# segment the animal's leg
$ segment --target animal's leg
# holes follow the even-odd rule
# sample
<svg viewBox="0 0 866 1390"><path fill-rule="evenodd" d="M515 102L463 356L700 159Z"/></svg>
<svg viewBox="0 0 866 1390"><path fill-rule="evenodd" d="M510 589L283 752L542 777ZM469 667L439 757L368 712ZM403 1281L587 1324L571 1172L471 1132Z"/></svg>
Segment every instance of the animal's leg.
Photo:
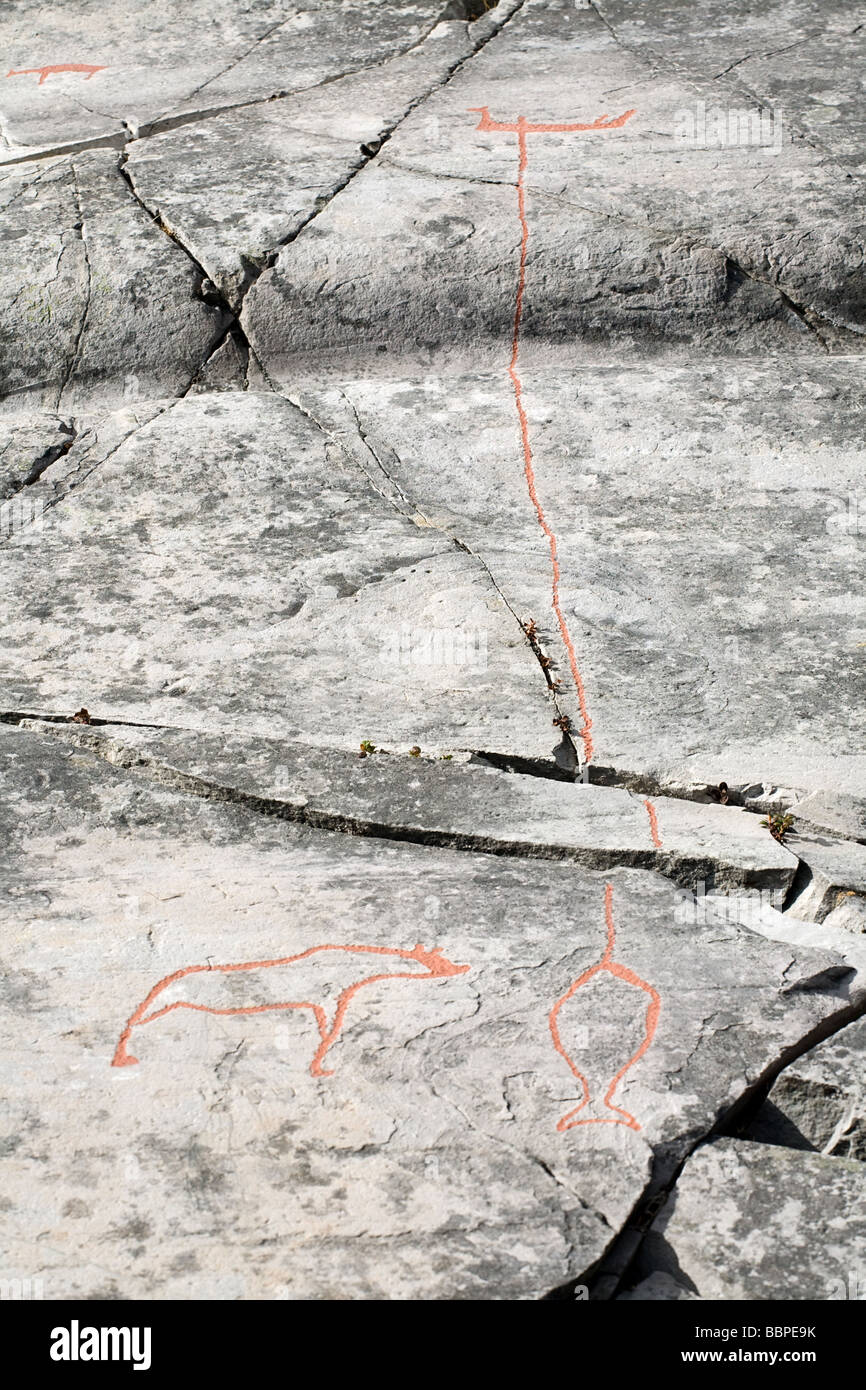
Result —
<svg viewBox="0 0 866 1390"><path fill-rule="evenodd" d="M320 1024L321 1044L313 1060L311 1067L311 1076L333 1076L333 1071L325 1071L321 1066L327 1052L338 1038L342 1030L350 1000L358 990L367 984L375 983L385 978L416 978L412 972L407 975L396 975L378 974L356 982L341 992L338 998L333 1026L328 1032L323 1012Z"/></svg>
<svg viewBox="0 0 866 1390"><path fill-rule="evenodd" d="M353 986L344 991L339 995L333 1027L328 1030L326 1012L317 1006L316 1015L321 1041L311 1064L310 1072L313 1077L333 1076L333 1070L325 1070L322 1065L326 1054L337 1038L341 1030L349 1000L357 987Z"/></svg>

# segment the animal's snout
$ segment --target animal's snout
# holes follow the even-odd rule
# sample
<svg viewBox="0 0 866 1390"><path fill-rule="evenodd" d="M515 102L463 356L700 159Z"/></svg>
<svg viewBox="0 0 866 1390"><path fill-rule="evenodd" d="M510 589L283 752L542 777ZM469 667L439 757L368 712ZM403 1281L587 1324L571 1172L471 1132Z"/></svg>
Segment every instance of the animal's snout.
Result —
<svg viewBox="0 0 866 1390"><path fill-rule="evenodd" d="M433 976L451 976L466 973L471 967L467 964L456 964L442 954L440 948L435 947L427 951L420 942L415 948L414 954L419 961L427 966Z"/></svg>

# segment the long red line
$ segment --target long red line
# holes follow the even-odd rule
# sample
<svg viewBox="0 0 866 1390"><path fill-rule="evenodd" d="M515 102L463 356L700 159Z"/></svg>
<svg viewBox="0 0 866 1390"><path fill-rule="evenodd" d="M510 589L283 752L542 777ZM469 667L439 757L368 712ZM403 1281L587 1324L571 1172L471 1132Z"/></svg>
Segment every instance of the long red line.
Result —
<svg viewBox="0 0 866 1390"><path fill-rule="evenodd" d="M512 382L522 438L525 478L538 521L548 541L552 572L552 605L566 650L578 700L583 727L578 731L584 746L585 762L589 762L593 756L592 721L589 714L584 684L568 627L560 602L560 570L556 536L549 524L537 492L528 422L522 399L522 384L517 369L526 274L529 229L526 215L525 176L528 160L526 136L527 123L522 116L518 122L519 168L517 188L519 216L521 225L521 248L509 377Z"/></svg>
<svg viewBox="0 0 866 1390"><path fill-rule="evenodd" d="M649 799L645 799L644 804L648 814L650 826L650 831L653 844L656 848L662 848L662 841L659 828L658 815L657 810L653 804Z"/></svg>
<svg viewBox="0 0 866 1390"><path fill-rule="evenodd" d="M588 764L593 756L592 721L589 714L585 688L567 623L560 602L560 571L556 535L548 523L537 491L527 418L522 399L522 385L517 369L526 274L526 266L529 232L526 214L525 179L528 158L526 133L554 133L595 131L621 128L636 113L633 108L614 118L603 115L592 122L550 123L530 123L523 115L515 122L501 122L491 119L488 107L468 108L481 114L477 130L516 133L518 137L519 163L517 188L521 235L521 249L509 375L512 382L522 438L525 475L529 493L540 525L548 541L552 573L552 604L566 651L577 695L583 726L579 733L584 745L585 760Z"/></svg>

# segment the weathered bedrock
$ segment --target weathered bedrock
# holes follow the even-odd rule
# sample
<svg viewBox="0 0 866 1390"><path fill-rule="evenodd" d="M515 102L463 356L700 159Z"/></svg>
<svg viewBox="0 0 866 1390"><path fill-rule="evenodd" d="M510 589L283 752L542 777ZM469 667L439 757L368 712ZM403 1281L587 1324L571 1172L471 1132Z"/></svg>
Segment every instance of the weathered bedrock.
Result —
<svg viewBox="0 0 866 1390"><path fill-rule="evenodd" d="M866 1008L866 831L863 386L862 19L848 5L667 0L277 0L97 6L78 0L40 12L15 0L0 23L0 579L6 599L0 631L0 1067L4 1077L2 1279L41 1279L46 1298L537 1299L580 1283L596 1298L805 1300L859 1297L864 1275L863 1013Z"/></svg>

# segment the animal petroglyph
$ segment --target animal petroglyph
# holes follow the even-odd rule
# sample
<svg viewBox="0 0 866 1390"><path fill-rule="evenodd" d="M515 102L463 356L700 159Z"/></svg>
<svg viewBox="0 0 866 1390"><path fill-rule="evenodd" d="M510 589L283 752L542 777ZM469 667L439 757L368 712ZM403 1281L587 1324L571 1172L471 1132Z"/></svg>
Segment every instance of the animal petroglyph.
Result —
<svg viewBox="0 0 866 1390"><path fill-rule="evenodd" d="M133 1029L155 1021L180 1008L221 1015L252 1015L277 1010L310 1010L315 1018L320 1040L310 1066L310 1074L316 1077L333 1075L323 1067L324 1059L342 1031L350 1003L362 987L384 980L433 980L466 973L471 966L455 964L442 955L438 948L426 949L419 943L412 950L364 945L318 945L290 957L222 965L193 965L174 972L158 982L130 1017L119 1039L112 1063L116 1067L134 1065L139 1061L127 1051ZM320 954L330 952L362 958L370 956L391 957L422 969L386 970L354 978L336 994L333 1017L329 1023L327 1007L320 999L290 998L292 975L284 977L279 968L295 967L316 957L318 964L333 959ZM247 1002L225 1006L202 1002L193 996L216 977L239 977L244 978L243 997L251 1001L276 990L279 997L263 1002ZM322 994L333 992L333 968L322 976ZM155 1009L155 1002L168 990L179 996ZM279 971L278 976L265 978L266 972Z"/></svg>

